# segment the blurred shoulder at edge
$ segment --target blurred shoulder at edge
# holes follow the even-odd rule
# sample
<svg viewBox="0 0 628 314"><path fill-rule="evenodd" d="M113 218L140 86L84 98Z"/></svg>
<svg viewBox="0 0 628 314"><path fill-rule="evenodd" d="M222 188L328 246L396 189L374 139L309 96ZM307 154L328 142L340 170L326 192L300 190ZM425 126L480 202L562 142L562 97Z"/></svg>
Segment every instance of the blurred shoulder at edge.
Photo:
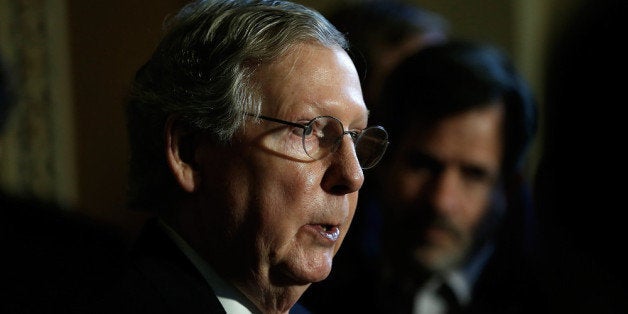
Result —
<svg viewBox="0 0 628 314"><path fill-rule="evenodd" d="M17 195L0 189L0 244L3 248L3 270L0 275L4 301L0 305L0 312L21 313L61 310L65 312L73 311L78 304L73 302L93 293L117 268L126 249L126 243L122 231L115 227L82 214L76 209L70 208L29 195ZM0 64L0 142L5 131L6 122L15 104L11 78L5 64Z"/></svg>
<svg viewBox="0 0 628 314"><path fill-rule="evenodd" d="M618 209L623 205L624 185L615 183L627 174L622 169L626 161L619 152L623 141L623 116L621 106L625 92L625 74L628 54L623 41L628 13L628 2L617 0L584 0L574 16L556 38L548 56L546 95L546 128L542 155L535 183L535 192L547 245L547 253L552 264L548 272L563 295L556 295L557 299L579 311L594 308L602 313L615 312L614 305L628 309L627 264L626 254L622 252L625 242L623 211Z"/></svg>

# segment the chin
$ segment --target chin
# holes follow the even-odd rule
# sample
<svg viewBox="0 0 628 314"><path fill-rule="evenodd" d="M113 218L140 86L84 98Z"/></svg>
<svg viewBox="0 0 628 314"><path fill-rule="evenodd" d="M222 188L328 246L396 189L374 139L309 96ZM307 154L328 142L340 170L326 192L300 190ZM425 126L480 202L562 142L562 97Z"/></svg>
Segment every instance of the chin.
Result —
<svg viewBox="0 0 628 314"><path fill-rule="evenodd" d="M321 281L328 277L332 268L332 258L329 256L319 256L321 257L307 259L293 260L290 262L282 264L276 266L276 270L274 273L279 275L272 279L278 279L280 284L282 283L292 285L308 285L312 283Z"/></svg>
<svg viewBox="0 0 628 314"><path fill-rule="evenodd" d="M308 264L305 268L300 270L297 274L302 281L302 282L311 283L322 281L328 277L331 271L332 267L332 262L330 257L329 261L322 261L318 263L312 264Z"/></svg>
<svg viewBox="0 0 628 314"><path fill-rule="evenodd" d="M440 248L438 247L417 249L415 252L415 260L425 268L432 272L444 272L454 269L463 259L463 255L461 251L457 250Z"/></svg>
<svg viewBox="0 0 628 314"><path fill-rule="evenodd" d="M330 273L332 268L331 263L326 267L323 267L312 270L308 272L307 278L308 282L314 283L315 282L319 282L325 279L329 276Z"/></svg>

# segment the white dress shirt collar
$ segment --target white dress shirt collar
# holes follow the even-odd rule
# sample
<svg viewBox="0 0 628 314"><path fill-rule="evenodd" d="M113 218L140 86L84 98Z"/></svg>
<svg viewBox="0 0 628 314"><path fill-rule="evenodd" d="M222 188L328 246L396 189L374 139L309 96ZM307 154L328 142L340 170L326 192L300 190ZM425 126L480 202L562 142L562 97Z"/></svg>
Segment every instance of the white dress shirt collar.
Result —
<svg viewBox="0 0 628 314"><path fill-rule="evenodd" d="M201 257L180 235L163 221L159 220L159 224L192 263L199 271L216 294L217 298L228 314L247 314L260 313L252 302L247 298L236 288L231 284L222 279L213 269L206 260Z"/></svg>

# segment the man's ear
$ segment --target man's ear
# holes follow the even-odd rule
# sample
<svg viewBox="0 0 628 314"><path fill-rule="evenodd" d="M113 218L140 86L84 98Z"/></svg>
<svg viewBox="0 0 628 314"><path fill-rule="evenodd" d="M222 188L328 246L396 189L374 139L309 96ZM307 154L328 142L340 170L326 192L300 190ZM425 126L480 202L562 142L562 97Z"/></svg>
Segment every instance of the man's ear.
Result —
<svg viewBox="0 0 628 314"><path fill-rule="evenodd" d="M165 142L166 158L170 169L173 174L176 181L183 190L189 193L193 192L199 187L201 177L195 161L195 151L197 148L196 136L187 129L182 127L178 122L178 116L169 116L165 125Z"/></svg>

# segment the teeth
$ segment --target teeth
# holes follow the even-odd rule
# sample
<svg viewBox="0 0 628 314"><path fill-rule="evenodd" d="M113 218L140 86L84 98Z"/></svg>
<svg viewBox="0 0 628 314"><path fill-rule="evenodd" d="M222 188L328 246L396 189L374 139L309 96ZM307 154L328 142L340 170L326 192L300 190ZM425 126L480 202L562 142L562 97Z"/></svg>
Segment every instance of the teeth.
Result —
<svg viewBox="0 0 628 314"><path fill-rule="evenodd" d="M323 236L333 241L336 241L338 238L340 234L340 232L339 228L333 228L329 226L323 226L324 231L320 233L323 235Z"/></svg>

